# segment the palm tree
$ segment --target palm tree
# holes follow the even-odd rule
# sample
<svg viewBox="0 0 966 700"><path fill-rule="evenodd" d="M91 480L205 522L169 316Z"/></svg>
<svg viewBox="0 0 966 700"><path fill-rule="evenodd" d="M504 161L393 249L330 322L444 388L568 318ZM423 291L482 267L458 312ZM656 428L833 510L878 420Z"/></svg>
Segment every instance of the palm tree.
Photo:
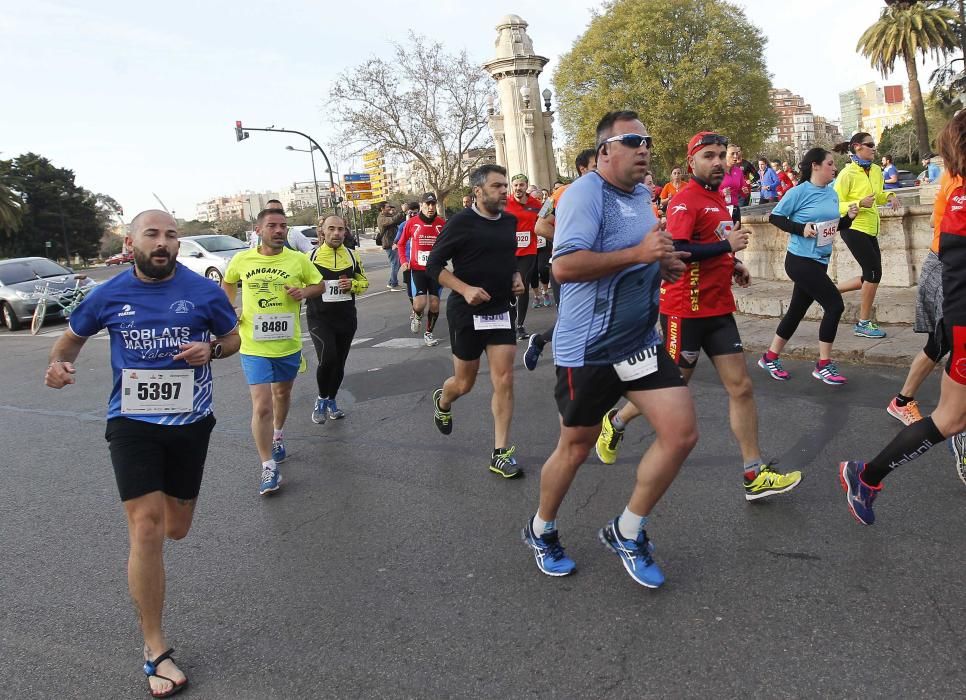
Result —
<svg viewBox="0 0 966 700"><path fill-rule="evenodd" d="M909 91L920 154L926 154L930 149L927 124L916 62L917 52L925 58L930 53L939 59L956 49L958 44L958 16L953 10L927 2L917 2L905 0L891 0L883 10L878 21L867 29L859 39L856 49L885 77L893 71L897 59L901 58L905 64L909 83Z"/></svg>
<svg viewBox="0 0 966 700"><path fill-rule="evenodd" d="M0 183L0 231L14 232L19 229L22 216L22 202L15 192L5 184Z"/></svg>

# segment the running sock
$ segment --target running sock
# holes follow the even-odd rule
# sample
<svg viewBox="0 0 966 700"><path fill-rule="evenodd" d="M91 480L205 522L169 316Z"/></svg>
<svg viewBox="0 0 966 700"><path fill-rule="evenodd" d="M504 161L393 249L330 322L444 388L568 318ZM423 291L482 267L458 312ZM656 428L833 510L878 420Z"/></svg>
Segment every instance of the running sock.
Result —
<svg viewBox="0 0 966 700"><path fill-rule="evenodd" d="M761 464L761 459L760 458L749 461L744 464L743 469L745 479L751 481L755 479L760 472Z"/></svg>
<svg viewBox="0 0 966 700"><path fill-rule="evenodd" d="M914 397L910 396L908 397L898 393L895 398L895 402L898 407L903 407L907 405Z"/></svg>
<svg viewBox="0 0 966 700"><path fill-rule="evenodd" d="M636 540L639 534L644 527L647 521L647 516L642 516L635 514L626 507L618 520L617 527L619 534L625 539L632 540Z"/></svg>
<svg viewBox="0 0 966 700"><path fill-rule="evenodd" d="M273 441L283 440L284 435L284 429L274 429L273 436Z"/></svg>
<svg viewBox="0 0 966 700"><path fill-rule="evenodd" d="M439 316L439 313L430 311L427 318L427 332L433 333L434 328L437 320Z"/></svg>
<svg viewBox="0 0 966 700"><path fill-rule="evenodd" d="M532 517L532 527L534 534L538 537L556 530L556 524L554 520L549 521L545 521L540 518L539 512Z"/></svg>
<svg viewBox="0 0 966 700"><path fill-rule="evenodd" d="M773 361L779 358L779 354L769 350L764 353L766 361Z"/></svg>
<svg viewBox="0 0 966 700"><path fill-rule="evenodd" d="M870 323L870 319L859 319L858 323L861 324L866 324Z"/></svg>
<svg viewBox="0 0 966 700"><path fill-rule="evenodd" d="M896 436L875 458L866 463L864 470L860 475L863 482L870 486L878 486L884 477L888 475L892 470L917 458L945 439L930 416L905 427Z"/></svg>
<svg viewBox="0 0 966 700"><path fill-rule="evenodd" d="M824 368L831 363L830 359L821 360L821 359L816 363L816 367L819 369L823 369Z"/></svg>
<svg viewBox="0 0 966 700"><path fill-rule="evenodd" d="M619 411L615 410L612 410L610 417L611 424L614 429L619 432L623 432L626 427L626 422L621 419L619 415Z"/></svg>
<svg viewBox="0 0 966 700"><path fill-rule="evenodd" d="M274 459L269 459L269 460L262 462L262 468L264 469L277 470L277 465Z"/></svg>

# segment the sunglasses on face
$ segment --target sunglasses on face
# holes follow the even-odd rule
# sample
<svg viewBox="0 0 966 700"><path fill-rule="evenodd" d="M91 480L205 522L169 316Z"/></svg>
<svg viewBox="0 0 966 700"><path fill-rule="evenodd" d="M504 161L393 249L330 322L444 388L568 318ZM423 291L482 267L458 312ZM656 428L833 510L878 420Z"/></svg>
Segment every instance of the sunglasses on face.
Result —
<svg viewBox="0 0 966 700"><path fill-rule="evenodd" d="M873 142L862 142L861 145L871 149L875 149L875 143Z"/></svg>
<svg viewBox="0 0 966 700"><path fill-rule="evenodd" d="M605 139L600 145L613 142L619 142L623 145L633 149L639 149L643 143L650 151L652 147L652 137L646 135L632 134L622 134Z"/></svg>

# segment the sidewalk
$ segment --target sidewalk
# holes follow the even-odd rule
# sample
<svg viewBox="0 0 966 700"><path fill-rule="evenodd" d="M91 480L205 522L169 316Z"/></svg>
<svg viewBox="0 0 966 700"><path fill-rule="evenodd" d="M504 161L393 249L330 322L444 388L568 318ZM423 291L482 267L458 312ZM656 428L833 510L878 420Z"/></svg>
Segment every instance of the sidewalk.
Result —
<svg viewBox="0 0 966 700"><path fill-rule="evenodd" d="M842 365L853 364L864 364L908 367L914 357L922 348L925 342L925 335L914 333L910 325L881 325L887 336L882 339L859 338L853 335L853 323L841 323L839 327L833 351L833 359ZM759 355L768 349L778 324L778 318L752 316L740 313L736 316L745 351ZM803 320L782 353L783 358L818 360L818 339L819 321Z"/></svg>
<svg viewBox="0 0 966 700"><path fill-rule="evenodd" d="M859 292L844 293L845 309L834 346L833 359L843 364L858 363L907 367L925 343L925 335L913 332L911 325L914 319L917 288L879 287L873 311L873 317L888 335L882 339L859 338L853 334L853 326L859 312ZM786 309L791 296L792 283L787 281L754 282L748 289L733 288L738 308L737 320L746 352L761 353L768 349L781 316ZM818 331L823 309L814 302L796 332L783 351L782 357L816 361L818 357Z"/></svg>

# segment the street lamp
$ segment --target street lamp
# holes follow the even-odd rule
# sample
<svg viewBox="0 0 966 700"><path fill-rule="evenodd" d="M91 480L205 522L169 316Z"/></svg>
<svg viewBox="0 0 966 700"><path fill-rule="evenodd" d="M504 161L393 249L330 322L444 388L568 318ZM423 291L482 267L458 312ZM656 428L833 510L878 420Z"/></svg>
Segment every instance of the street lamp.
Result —
<svg viewBox="0 0 966 700"><path fill-rule="evenodd" d="M529 110L530 106L530 100L531 92L530 88L528 84L524 83L524 85L519 90L524 103L524 108Z"/></svg>
<svg viewBox="0 0 966 700"><path fill-rule="evenodd" d="M313 144L310 149L299 149L290 145L285 148L289 151L306 152L310 153L310 157L312 165L313 181L315 190L317 207L317 218L321 218L321 203L314 161L314 151L318 148Z"/></svg>
<svg viewBox="0 0 966 700"><path fill-rule="evenodd" d="M551 102L552 94L549 88L545 88L541 93L544 100L545 107L547 112L550 112L551 108Z"/></svg>

